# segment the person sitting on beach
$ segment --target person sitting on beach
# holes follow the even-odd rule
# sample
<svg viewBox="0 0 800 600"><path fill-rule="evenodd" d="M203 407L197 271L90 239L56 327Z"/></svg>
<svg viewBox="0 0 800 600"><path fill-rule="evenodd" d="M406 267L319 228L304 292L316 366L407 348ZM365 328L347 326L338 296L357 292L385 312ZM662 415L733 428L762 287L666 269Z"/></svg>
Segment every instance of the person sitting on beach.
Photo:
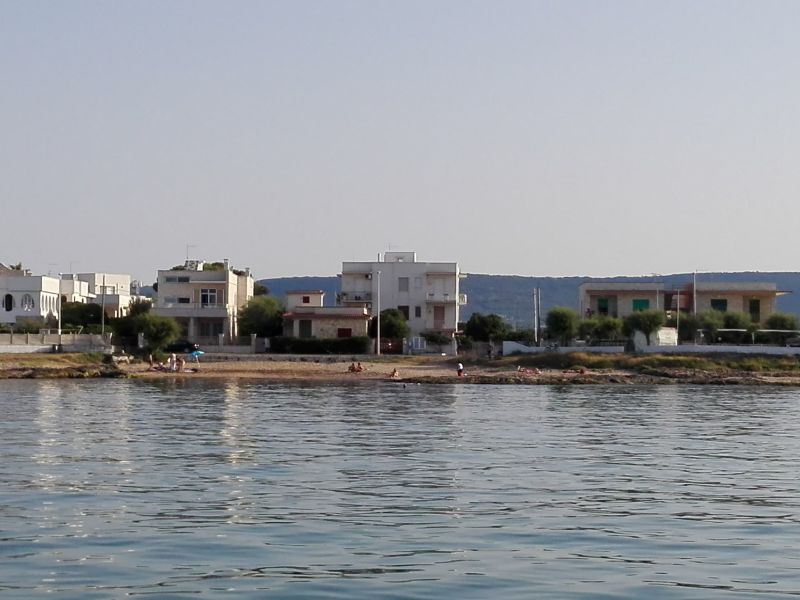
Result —
<svg viewBox="0 0 800 600"><path fill-rule="evenodd" d="M465 376L463 364L459 362L457 365L457 377L461 377Z"/></svg>
<svg viewBox="0 0 800 600"><path fill-rule="evenodd" d="M351 361L351 365L348 367L348 371L352 373L357 371L357 369L354 362L353 364Z"/></svg>
<svg viewBox="0 0 800 600"><path fill-rule="evenodd" d="M355 369L357 373L358 372L361 372L365 369L359 361Z"/></svg>
<svg viewBox="0 0 800 600"><path fill-rule="evenodd" d="M390 376L390 378L395 379L399 379L400 377L399 373L397 369L398 368L394 368Z"/></svg>

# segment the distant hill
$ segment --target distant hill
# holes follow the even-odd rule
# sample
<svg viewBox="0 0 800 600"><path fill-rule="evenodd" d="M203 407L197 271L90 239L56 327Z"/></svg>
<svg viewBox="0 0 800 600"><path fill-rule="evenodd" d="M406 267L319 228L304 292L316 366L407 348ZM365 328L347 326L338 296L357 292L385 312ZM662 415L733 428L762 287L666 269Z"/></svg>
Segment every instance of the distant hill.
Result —
<svg viewBox="0 0 800 600"><path fill-rule="evenodd" d="M500 314L511 324L520 327L528 327L533 321L532 291L538 286L541 292L543 314L555 306L565 306L578 309L578 286L586 281L603 282L663 282L668 287L690 283L692 279L692 273L664 275L665 276L592 278L588 277L529 277L505 275L471 274L461 281L461 291L468 295L468 304L462 308L461 320L467 320L473 312ZM698 282L728 281L733 282L771 282L776 284L780 290L792 292L778 298L778 310L800 315L800 272L737 272L733 273L698 273ZM339 288L339 277L326 277L296 277L259 280L276 296L282 299L288 290L322 290L326 292L325 305L334 305Z"/></svg>

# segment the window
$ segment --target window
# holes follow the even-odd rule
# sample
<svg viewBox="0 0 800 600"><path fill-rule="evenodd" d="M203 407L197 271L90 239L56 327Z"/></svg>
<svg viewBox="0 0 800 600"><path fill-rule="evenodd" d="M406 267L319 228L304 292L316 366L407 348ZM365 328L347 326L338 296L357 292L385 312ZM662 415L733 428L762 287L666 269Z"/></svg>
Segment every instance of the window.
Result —
<svg viewBox="0 0 800 600"><path fill-rule="evenodd" d="M415 306L415 318L421 318L422 314L422 307L420 306Z"/></svg>
<svg viewBox="0 0 800 600"><path fill-rule="evenodd" d="M634 312L644 311L649 310L650 304L649 299L634 299L632 303L632 308Z"/></svg>
<svg viewBox="0 0 800 600"><path fill-rule="evenodd" d="M219 302L219 290L212 288L207 289L201 289L200 294L201 306L217 305Z"/></svg>
<svg viewBox="0 0 800 600"><path fill-rule="evenodd" d="M406 306L397 306L398 310L402 313L406 321L409 319L409 314L410 316L409 310L410 306L404 305Z"/></svg>
<svg viewBox="0 0 800 600"><path fill-rule="evenodd" d="M597 303L597 310L598 314L604 316L608 316L609 312L609 298L598 298Z"/></svg>
<svg viewBox="0 0 800 600"><path fill-rule="evenodd" d="M350 328L338 328L337 331L337 337L340 338L347 338L352 337L352 329Z"/></svg>
<svg viewBox="0 0 800 600"><path fill-rule="evenodd" d="M727 311L727 307L728 303L727 299L711 299L710 302L711 309L716 311L725 312Z"/></svg>
<svg viewBox="0 0 800 600"><path fill-rule="evenodd" d="M191 299L188 297L179 297L178 296L177 301L179 304L187 304L191 303Z"/></svg>
<svg viewBox="0 0 800 600"><path fill-rule="evenodd" d="M398 291L401 292L408 292L409 290L409 278L407 277L399 277L398 280Z"/></svg>
<svg viewBox="0 0 800 600"><path fill-rule="evenodd" d="M23 311L29 312L33 310L35 305L32 297L28 294L24 294L21 301L21 307Z"/></svg>
<svg viewBox="0 0 800 600"><path fill-rule="evenodd" d="M310 297L308 296L303 296L302 299L302 303L305 304L309 304L310 302Z"/></svg>
<svg viewBox="0 0 800 600"><path fill-rule="evenodd" d="M4 296L3 305L4 308L7 312L12 310L14 306L13 296L11 294L7 294Z"/></svg>
<svg viewBox="0 0 800 600"><path fill-rule="evenodd" d="M415 277L414 280L414 289L417 290L421 290L422 288L422 278L420 277Z"/></svg>

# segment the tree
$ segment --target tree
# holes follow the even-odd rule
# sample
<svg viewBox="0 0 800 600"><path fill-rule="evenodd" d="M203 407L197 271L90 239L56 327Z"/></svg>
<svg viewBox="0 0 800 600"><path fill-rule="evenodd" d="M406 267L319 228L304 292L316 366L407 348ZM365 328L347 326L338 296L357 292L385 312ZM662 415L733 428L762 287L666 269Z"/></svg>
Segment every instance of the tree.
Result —
<svg viewBox="0 0 800 600"><path fill-rule="evenodd" d="M578 327L578 334L582 339L599 340L612 340L618 338L622 330L622 321L617 318L602 315L580 320Z"/></svg>
<svg viewBox="0 0 800 600"><path fill-rule="evenodd" d="M392 308L381 311L380 316L381 337L395 339L400 339L408 337L410 330L408 325L402 312L395 308ZM369 335L372 339L377 337L377 322L374 317L369 324Z"/></svg>
<svg viewBox="0 0 800 600"><path fill-rule="evenodd" d="M555 307L548 312L546 319L547 334L549 338L560 341L563 345L567 345L570 339L574 338L577 334L580 318L577 312L569 308L563 307Z"/></svg>
<svg viewBox="0 0 800 600"><path fill-rule="evenodd" d="M681 312L678 323L676 323L678 330L679 341L689 341L694 342L697 334L697 330L700 329L700 318L692 313L687 313Z"/></svg>
<svg viewBox="0 0 800 600"><path fill-rule="evenodd" d="M61 304L61 320L63 326L88 327L91 325L99 325L102 320L102 309L100 305L77 302L67 302Z"/></svg>
<svg viewBox="0 0 800 600"><path fill-rule="evenodd" d="M429 344L437 346L441 352L442 346L448 345L452 343L453 338L438 331L425 331L420 334L426 341Z"/></svg>
<svg viewBox="0 0 800 600"><path fill-rule="evenodd" d="M148 313L134 317L148 343L148 346L153 350L159 350L174 341L179 335L181 330L179 325L173 318L169 317L159 316Z"/></svg>
<svg viewBox="0 0 800 600"><path fill-rule="evenodd" d="M259 295L253 297L239 312L238 325L242 335L256 334L261 337L272 337L282 335L283 329L283 307L277 299L271 296Z"/></svg>
<svg viewBox="0 0 800 600"><path fill-rule="evenodd" d="M261 283L256 282L254 285L254 293L253 291L254 296L261 296L269 294L269 289Z"/></svg>
<svg viewBox="0 0 800 600"><path fill-rule="evenodd" d="M492 314L484 315L480 313L473 313L465 325L464 330L465 335L466 335L474 340L487 342L493 340L500 340L505 339L509 332L509 327L500 315Z"/></svg>
<svg viewBox="0 0 800 600"><path fill-rule="evenodd" d="M776 312L766 319L765 324L765 329L788 330L798 330L798 321L795 315L787 313Z"/></svg>
<svg viewBox="0 0 800 600"><path fill-rule="evenodd" d="M723 315L723 324L725 329L748 329L752 323L749 315L745 313L735 312L725 312Z"/></svg>
<svg viewBox="0 0 800 600"><path fill-rule="evenodd" d="M148 313L152 307L152 302L148 299L136 298L130 301L128 314L131 316L135 316Z"/></svg>
<svg viewBox="0 0 800 600"><path fill-rule="evenodd" d="M631 335L636 331L640 331L645 335L647 344L650 345L651 341L651 335L664 325L665 321L665 316L663 312L654 310L646 310L644 311L636 311L624 318L623 325L625 331L627 335Z"/></svg>
<svg viewBox="0 0 800 600"><path fill-rule="evenodd" d="M724 315L722 312L714 310L706 310L699 314L699 329L704 330L707 340L712 343L716 341L718 330L724 327Z"/></svg>

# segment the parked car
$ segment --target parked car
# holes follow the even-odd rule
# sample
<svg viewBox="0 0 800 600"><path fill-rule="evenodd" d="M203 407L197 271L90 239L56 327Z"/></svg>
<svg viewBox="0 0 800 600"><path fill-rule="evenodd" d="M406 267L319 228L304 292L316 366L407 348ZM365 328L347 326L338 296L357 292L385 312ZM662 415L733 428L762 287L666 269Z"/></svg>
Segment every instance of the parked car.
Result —
<svg viewBox="0 0 800 600"><path fill-rule="evenodd" d="M195 350L199 350L199 345L195 343L191 342L187 340L178 340L166 346L164 349L167 352L173 352L177 353L190 352Z"/></svg>

